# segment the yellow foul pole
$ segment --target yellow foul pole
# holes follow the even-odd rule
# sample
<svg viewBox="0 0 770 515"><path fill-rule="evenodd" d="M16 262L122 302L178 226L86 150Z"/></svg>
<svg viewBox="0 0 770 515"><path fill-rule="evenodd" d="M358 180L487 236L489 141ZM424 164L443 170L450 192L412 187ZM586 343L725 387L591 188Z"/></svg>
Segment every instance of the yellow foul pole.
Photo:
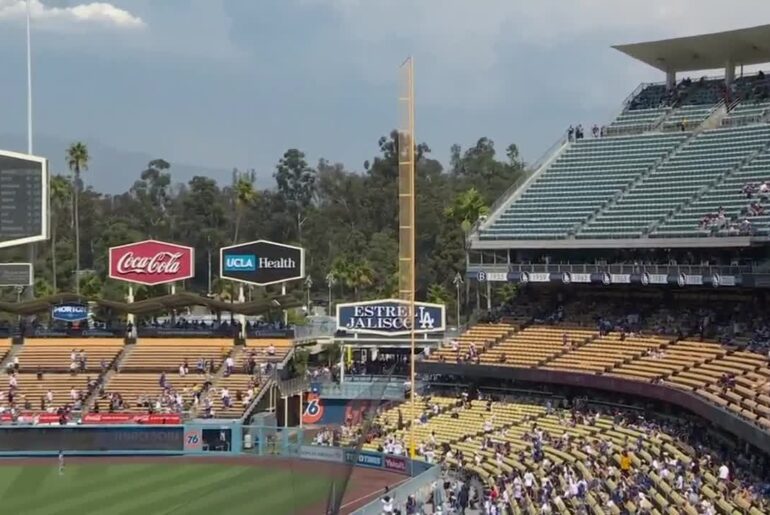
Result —
<svg viewBox="0 0 770 515"><path fill-rule="evenodd" d="M399 298L408 302L408 319L410 323L410 398L412 419L416 416L415 397L415 335L414 328L415 300L415 147L414 126L415 122L414 109L414 60L410 57L400 66L399 95L398 101L399 111L398 148L399 170ZM410 422L409 441L410 456L414 458L416 445L414 434L414 424Z"/></svg>

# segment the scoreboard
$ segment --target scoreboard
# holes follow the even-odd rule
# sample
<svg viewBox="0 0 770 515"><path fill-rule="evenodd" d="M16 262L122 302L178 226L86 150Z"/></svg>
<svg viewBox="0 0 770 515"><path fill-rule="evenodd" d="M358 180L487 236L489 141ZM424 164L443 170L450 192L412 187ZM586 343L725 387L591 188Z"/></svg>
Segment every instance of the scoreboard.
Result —
<svg viewBox="0 0 770 515"><path fill-rule="evenodd" d="M7 247L45 240L48 236L48 175L47 162L44 158L4 151L0 151L0 247Z"/></svg>

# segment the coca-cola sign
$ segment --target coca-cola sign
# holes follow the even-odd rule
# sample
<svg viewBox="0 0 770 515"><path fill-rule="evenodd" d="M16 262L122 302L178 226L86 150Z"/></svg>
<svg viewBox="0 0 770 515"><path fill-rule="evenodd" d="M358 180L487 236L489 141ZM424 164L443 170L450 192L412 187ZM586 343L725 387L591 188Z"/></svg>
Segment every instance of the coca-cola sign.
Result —
<svg viewBox="0 0 770 515"><path fill-rule="evenodd" d="M109 277L118 280L147 285L154 285L174 282L194 277L194 248L155 240L146 240L140 242L109 248Z"/></svg>

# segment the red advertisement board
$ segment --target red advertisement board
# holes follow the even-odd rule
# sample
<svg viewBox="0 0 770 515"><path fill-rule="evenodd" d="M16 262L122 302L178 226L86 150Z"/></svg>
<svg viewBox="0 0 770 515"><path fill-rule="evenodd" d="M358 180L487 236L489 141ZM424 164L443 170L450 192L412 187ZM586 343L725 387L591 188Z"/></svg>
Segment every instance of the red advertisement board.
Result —
<svg viewBox="0 0 770 515"><path fill-rule="evenodd" d="M155 285L174 282L194 277L194 248L155 240L143 241L109 248L109 277L116 280L147 285Z"/></svg>
<svg viewBox="0 0 770 515"><path fill-rule="evenodd" d="M404 473L407 472L407 462L405 458L393 456L385 455L384 458L384 468L386 469Z"/></svg>

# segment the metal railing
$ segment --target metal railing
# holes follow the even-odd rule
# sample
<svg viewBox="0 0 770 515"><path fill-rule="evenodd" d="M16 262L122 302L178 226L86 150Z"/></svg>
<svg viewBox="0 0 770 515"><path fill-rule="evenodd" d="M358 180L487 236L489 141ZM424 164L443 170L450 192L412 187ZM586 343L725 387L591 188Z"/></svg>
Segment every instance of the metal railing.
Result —
<svg viewBox="0 0 770 515"><path fill-rule="evenodd" d="M663 264L533 264L520 263L507 265L469 264L469 271L476 271L480 270L496 272L561 273L565 272L574 273L600 273L623 274L647 273L654 274L675 274L684 273L690 275L708 275L712 274L729 275L755 273L755 268L754 264L742 265L711 265Z"/></svg>
<svg viewBox="0 0 770 515"><path fill-rule="evenodd" d="M328 316L322 316L320 317L310 317L307 324L303 325L295 326L294 331L294 337L295 341L305 341L317 339L321 339L334 337L337 327L335 318Z"/></svg>

